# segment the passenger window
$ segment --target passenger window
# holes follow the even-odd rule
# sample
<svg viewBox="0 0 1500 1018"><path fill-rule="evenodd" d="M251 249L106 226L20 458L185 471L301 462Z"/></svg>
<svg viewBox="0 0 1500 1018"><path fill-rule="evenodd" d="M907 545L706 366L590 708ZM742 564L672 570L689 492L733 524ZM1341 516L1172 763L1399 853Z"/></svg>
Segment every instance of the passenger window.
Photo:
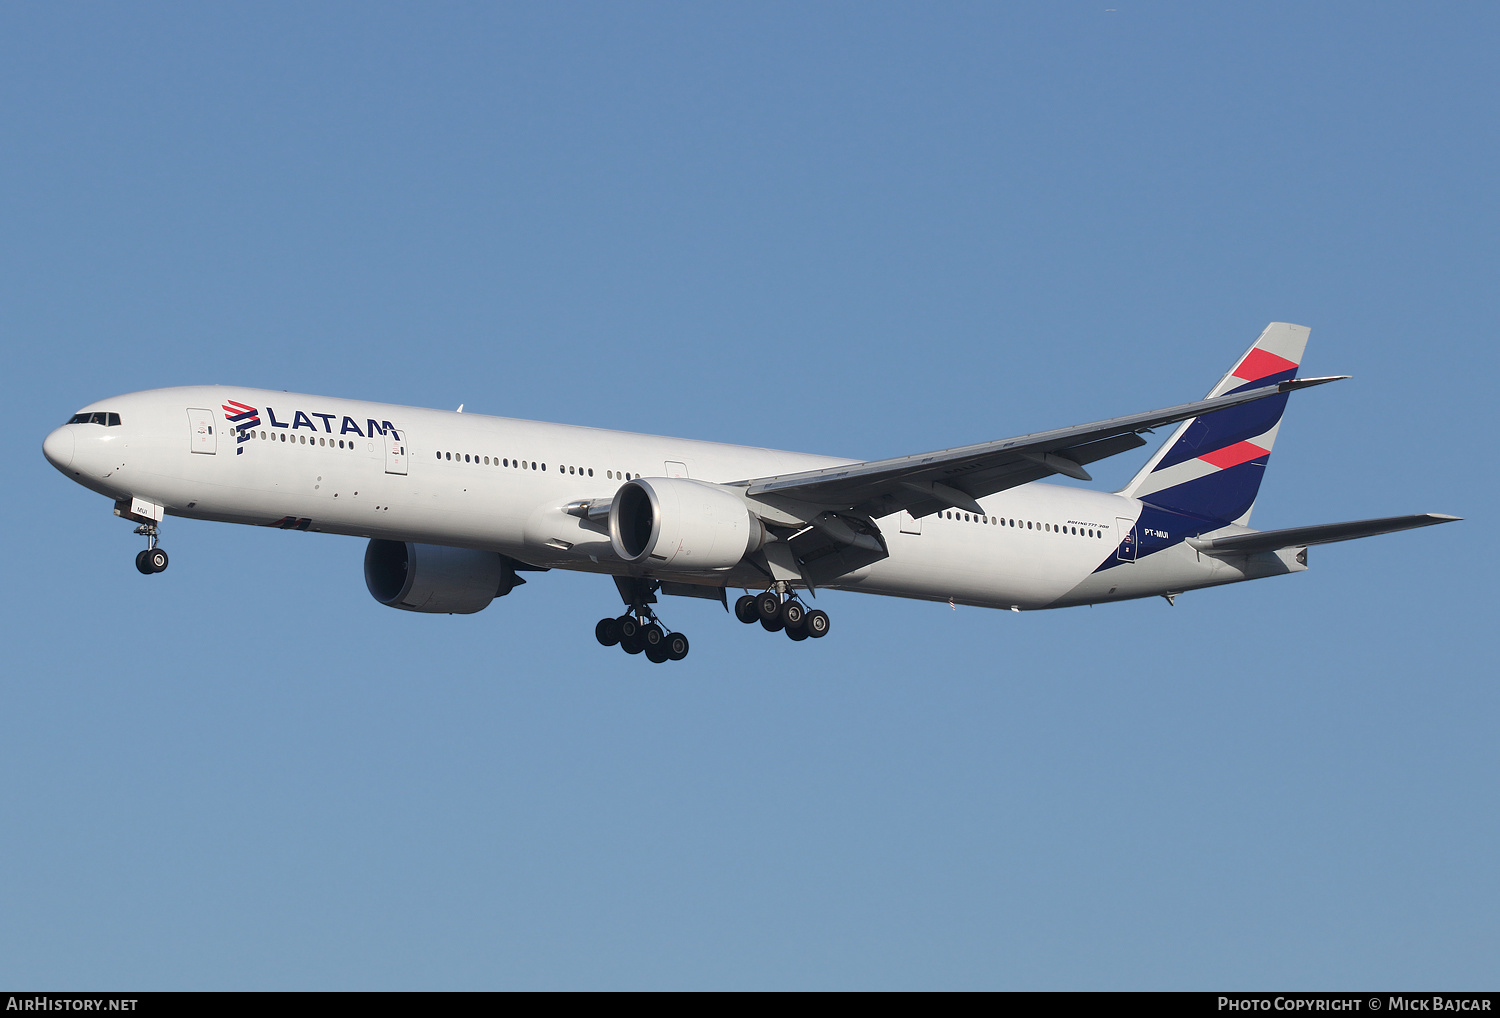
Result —
<svg viewBox="0 0 1500 1018"><path fill-rule="evenodd" d="M591 477L593 476L593 469L589 468L588 472L588 476Z"/></svg>

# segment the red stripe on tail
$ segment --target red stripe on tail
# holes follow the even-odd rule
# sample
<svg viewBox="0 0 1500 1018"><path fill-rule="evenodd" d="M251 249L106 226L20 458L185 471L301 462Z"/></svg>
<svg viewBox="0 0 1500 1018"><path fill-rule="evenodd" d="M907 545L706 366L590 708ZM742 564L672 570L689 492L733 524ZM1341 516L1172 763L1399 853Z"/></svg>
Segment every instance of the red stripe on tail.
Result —
<svg viewBox="0 0 1500 1018"><path fill-rule="evenodd" d="M1233 376L1249 381L1257 380L1268 376L1297 368L1297 364L1260 348L1254 348L1245 356L1240 364L1233 372Z"/></svg>
<svg viewBox="0 0 1500 1018"><path fill-rule="evenodd" d="M1267 450L1247 441L1243 441L1207 454L1201 455L1197 458L1219 469L1226 469L1269 454Z"/></svg>

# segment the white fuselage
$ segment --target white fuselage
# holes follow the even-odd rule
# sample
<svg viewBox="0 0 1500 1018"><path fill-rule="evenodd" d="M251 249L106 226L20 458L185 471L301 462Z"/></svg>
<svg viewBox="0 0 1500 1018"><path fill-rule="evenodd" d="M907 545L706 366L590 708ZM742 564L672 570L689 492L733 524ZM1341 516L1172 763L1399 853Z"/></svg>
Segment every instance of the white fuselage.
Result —
<svg viewBox="0 0 1500 1018"><path fill-rule="evenodd" d="M744 565L713 573L662 574L630 566L617 557L606 534L564 509L579 500L610 497L626 478L686 476L701 481L728 483L854 462L841 458L265 390L201 386L144 391L100 401L83 409L120 414L120 425L67 424L47 438L46 454L65 475L115 500L146 499L174 516L488 550L536 566L756 589L766 586L763 573ZM1071 487L1032 482L980 500L986 517L954 510L913 520L903 512L878 520L890 556L827 584L834 588L1001 608L1037 609L1168 593L1301 569L1287 554L1209 558L1166 536L1153 548L1148 535L1133 534L1143 506L1136 499ZM253 426L230 421L224 407L236 403L256 409Z"/></svg>

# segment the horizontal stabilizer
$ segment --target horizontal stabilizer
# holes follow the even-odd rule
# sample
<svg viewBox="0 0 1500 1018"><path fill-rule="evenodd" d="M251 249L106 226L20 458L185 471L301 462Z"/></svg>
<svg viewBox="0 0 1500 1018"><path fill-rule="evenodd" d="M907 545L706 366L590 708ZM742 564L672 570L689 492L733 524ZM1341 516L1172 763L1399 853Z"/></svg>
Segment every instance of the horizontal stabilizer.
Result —
<svg viewBox="0 0 1500 1018"><path fill-rule="evenodd" d="M1327 524L1237 535L1208 540L1190 539L1188 543L1199 551L1210 553L1252 553L1343 541L1455 521L1462 518L1445 514L1429 513L1367 520Z"/></svg>

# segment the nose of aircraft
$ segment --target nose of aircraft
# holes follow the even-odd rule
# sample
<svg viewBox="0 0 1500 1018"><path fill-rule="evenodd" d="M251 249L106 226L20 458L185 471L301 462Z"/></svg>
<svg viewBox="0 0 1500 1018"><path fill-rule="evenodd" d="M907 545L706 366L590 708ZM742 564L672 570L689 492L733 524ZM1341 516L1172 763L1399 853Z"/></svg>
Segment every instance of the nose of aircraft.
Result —
<svg viewBox="0 0 1500 1018"><path fill-rule="evenodd" d="M75 438L72 430L65 426L56 429L45 438L43 445L44 456L59 470L66 470L71 466L75 451Z"/></svg>

